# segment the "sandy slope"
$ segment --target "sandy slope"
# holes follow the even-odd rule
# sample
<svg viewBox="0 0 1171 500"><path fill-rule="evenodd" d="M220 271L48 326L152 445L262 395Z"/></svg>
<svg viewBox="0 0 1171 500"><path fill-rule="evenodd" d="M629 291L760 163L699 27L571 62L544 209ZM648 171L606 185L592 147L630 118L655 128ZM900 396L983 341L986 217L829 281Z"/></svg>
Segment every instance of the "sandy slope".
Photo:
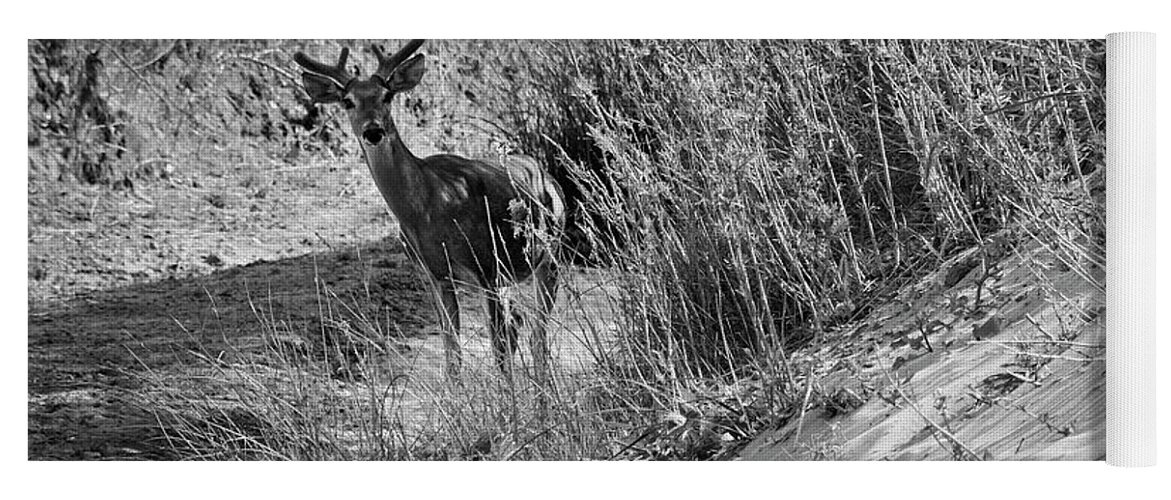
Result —
<svg viewBox="0 0 1171 500"><path fill-rule="evenodd" d="M1102 460L1105 455L1105 318L1104 293L1035 244L1016 252L989 255L997 270L986 282L980 309L971 313L977 281L984 273L978 250L965 253L852 328L837 333L816 358L829 360L820 383L823 391L836 395L834 409L816 408L783 427L760 435L739 454L742 460L930 460L953 459L1032 460ZM907 344L921 338L920 325L929 331L932 350ZM945 287L948 276L962 276L964 267L971 270L953 286Z"/></svg>

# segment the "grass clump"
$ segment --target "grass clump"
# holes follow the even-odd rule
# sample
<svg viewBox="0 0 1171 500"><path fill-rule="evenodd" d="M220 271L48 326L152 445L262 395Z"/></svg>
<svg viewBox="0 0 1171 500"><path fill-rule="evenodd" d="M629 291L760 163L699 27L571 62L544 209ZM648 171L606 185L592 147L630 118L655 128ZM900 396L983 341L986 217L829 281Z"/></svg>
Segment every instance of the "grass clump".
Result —
<svg viewBox="0 0 1171 500"><path fill-rule="evenodd" d="M694 380L764 384L765 406L784 410L808 403L816 360L794 361L791 353L830 329L859 318L911 280L919 278L962 250L1039 242L1087 278L1104 265L1104 49L1101 41L907 41L766 41L631 41L523 42L502 64L528 79L503 76L509 88L493 106L524 148L542 152L577 189L579 231L622 283L622 341L630 356L609 368L618 379L631 379L664 392L662 401L683 400Z"/></svg>

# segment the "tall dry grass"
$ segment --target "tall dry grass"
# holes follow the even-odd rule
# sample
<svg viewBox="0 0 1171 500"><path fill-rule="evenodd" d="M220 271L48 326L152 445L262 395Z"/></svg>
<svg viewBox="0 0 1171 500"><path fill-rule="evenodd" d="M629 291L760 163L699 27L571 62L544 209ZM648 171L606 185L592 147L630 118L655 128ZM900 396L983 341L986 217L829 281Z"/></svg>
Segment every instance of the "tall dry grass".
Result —
<svg viewBox="0 0 1171 500"><path fill-rule="evenodd" d="M577 230L623 284L626 360L606 367L614 376L659 389L668 409L700 379L759 384L770 408L790 408L810 392L809 368L791 358L792 350L818 339L819 332L860 317L909 280L922 276L959 251L1007 242L1011 247L1030 239L1045 245L1094 283L1090 269L1104 267L1104 55L1102 41L1013 40L927 41L673 41L565 41L508 43L491 66L511 69L494 82L503 90L492 107L523 150L538 151L572 183L578 204Z"/></svg>
<svg viewBox="0 0 1171 500"><path fill-rule="evenodd" d="M156 446L179 458L203 460L566 460L610 458L622 453L626 437L635 432L623 406L619 415L606 385L562 364L554 364L555 389L543 396L549 408L538 410L540 387L526 351L517 356L511 381L500 374L488 352L466 357L459 384L444 379L437 337L434 356L428 357L423 346L407 342L394 318L379 316L376 297L339 293L316 275L318 324L287 322L276 310L282 307L272 296L258 296L249 301L258 335L226 337L213 341L190 334L189 349L166 356L142 343L131 349L143 360L134 372L139 383L135 391L124 396L128 405L154 416L157 429ZM477 333L464 329L465 339Z"/></svg>
<svg viewBox="0 0 1171 500"><path fill-rule="evenodd" d="M265 362L224 364L211 355L196 364L207 378L178 379L147 371L156 397L150 401L178 446L202 458L705 458L720 457L743 439L804 409L815 394L814 359L797 354L826 331L864 316L902 287L965 249L1036 241L1099 287L1094 270L1104 268L1104 47L1101 41L1024 40L714 41L440 41L427 49L437 59L427 100L408 103L419 121L455 109L515 151L539 155L562 182L572 201L571 247L577 260L603 266L620 294L616 343L598 346L597 370L562 390L549 423L536 426L526 405L489 372L479 374L462 393L437 388L426 402L439 410L423 440L407 439L394 390L374 372L362 374L363 390L338 397L329 356L293 355L282 338L312 338L313 332L280 332L276 321L257 315L266 332ZM149 105L135 109L187 108L227 87L226 105L247 118L229 131L277 144L291 154L348 155L338 116L308 106L286 73L288 42L218 45L183 42L169 55L189 61L182 71L166 71L166 59L119 73ZM386 338L387 332L351 317L344 320L365 330L334 347L379 351L361 339ZM95 140L72 128L63 109L43 129L78 143ZM214 385L227 381L237 403L226 413ZM30 45L31 58L52 63L56 48ZM215 126L179 112L177 120L210 132ZM457 107L437 96L462 94L469 100ZM268 99L282 105L261 111L255 104ZM184 131L152 130L159 138ZM268 76L250 79L241 67ZM334 43L317 43L315 49L334 50ZM53 102L30 102L53 112Z"/></svg>

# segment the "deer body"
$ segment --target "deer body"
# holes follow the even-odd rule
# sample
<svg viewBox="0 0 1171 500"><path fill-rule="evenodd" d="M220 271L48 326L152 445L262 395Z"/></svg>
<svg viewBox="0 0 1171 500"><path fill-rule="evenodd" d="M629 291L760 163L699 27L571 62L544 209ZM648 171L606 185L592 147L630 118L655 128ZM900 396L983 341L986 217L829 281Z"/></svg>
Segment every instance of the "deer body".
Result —
<svg viewBox="0 0 1171 500"><path fill-rule="evenodd" d="M530 342L537 380L548 383L549 354L544 326L557 294L556 243L548 244L532 236L532 228L559 233L564 221L564 204L560 189L536 161L526 157L511 157L498 164L444 154L417 159L406 147L391 118L390 103L395 93L415 87L423 73L423 55L407 58L422 42L414 41L389 58L374 46L380 68L367 80L354 79L344 68L348 50L344 48L337 66L328 66L297 52L295 59L307 71L302 75L306 91L318 102L340 102L347 108L353 132L361 144L365 160L380 192L398 221L409 255L428 272L444 329L447 377L457 380L461 366L459 306L455 294L456 283L469 284L483 289L487 298L492 345L499 368L510 375L511 357L517 346L516 328L499 293L499 288L535 276L539 316Z"/></svg>
<svg viewBox="0 0 1171 500"><path fill-rule="evenodd" d="M437 155L422 159L410 159L397 164L388 158L394 152L366 146L367 163L378 187L400 224L403 236L414 257L437 278L448 278L489 288L503 281L512 282L523 281L530 276L535 261L545 255L534 255L526 248L527 240L515 234L510 204L513 200L538 199L534 193L556 192L556 185L540 176L529 182L525 175L540 168L535 164L512 158L513 168L451 155ZM540 202L556 213L561 212L560 199L546 195Z"/></svg>

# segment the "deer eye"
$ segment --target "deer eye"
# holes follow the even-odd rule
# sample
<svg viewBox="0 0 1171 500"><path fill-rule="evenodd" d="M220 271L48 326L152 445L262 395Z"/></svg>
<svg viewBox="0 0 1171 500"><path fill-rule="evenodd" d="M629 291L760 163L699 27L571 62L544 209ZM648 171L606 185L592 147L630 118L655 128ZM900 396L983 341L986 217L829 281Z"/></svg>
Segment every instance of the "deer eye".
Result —
<svg viewBox="0 0 1171 500"><path fill-rule="evenodd" d="M393 97L394 97L394 93L392 92L386 91L388 92L385 92L382 99L383 103L390 103Z"/></svg>
<svg viewBox="0 0 1171 500"><path fill-rule="evenodd" d="M352 109L356 106L354 102L351 98L347 97L346 97L341 100L342 106L346 109Z"/></svg>

